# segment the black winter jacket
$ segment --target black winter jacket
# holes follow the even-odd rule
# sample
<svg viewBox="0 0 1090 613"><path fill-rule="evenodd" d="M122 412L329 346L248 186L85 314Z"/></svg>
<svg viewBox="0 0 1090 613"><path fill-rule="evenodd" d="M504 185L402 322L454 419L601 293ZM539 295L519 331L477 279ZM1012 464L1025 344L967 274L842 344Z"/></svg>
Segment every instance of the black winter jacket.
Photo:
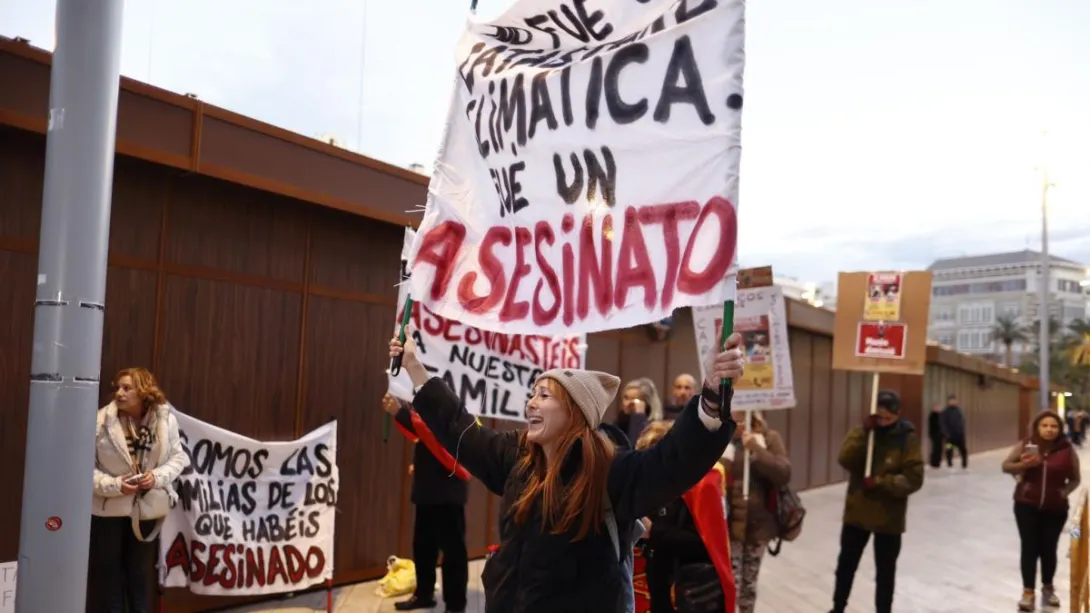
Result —
<svg viewBox="0 0 1090 613"><path fill-rule="evenodd" d="M453 475L428 449L423 443L417 442L413 444L413 469L411 489L411 502L415 505L466 505L468 497L468 483ZM397 413L395 419L404 429L415 434L409 410L402 407Z"/></svg>
<svg viewBox="0 0 1090 613"><path fill-rule="evenodd" d="M500 511L500 548L488 561L482 575L488 613L623 613L625 609L624 579L609 535L604 525L580 541L572 542L576 526L568 534L552 535L544 528L539 508L535 508L524 525L516 525L511 510L528 478L514 469L519 459L519 432L499 432L476 424L447 385L440 378L432 378L420 390L412 404L438 439L487 489L503 498ZM696 485L717 461L732 438L735 427L731 419L724 420L716 432L709 431L699 419L699 396L688 404L669 433L655 447L643 451L617 450L605 484L621 535L630 534L637 519L654 513ZM578 472L580 453L574 448L562 468L564 477ZM729 399L723 409L725 415L730 410Z"/></svg>

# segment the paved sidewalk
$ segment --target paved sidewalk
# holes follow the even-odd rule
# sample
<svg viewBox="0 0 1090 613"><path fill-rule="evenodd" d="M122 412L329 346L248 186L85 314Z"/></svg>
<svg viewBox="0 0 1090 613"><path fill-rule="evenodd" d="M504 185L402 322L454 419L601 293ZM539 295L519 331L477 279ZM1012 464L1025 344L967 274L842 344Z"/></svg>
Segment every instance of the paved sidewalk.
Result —
<svg viewBox="0 0 1090 613"><path fill-rule="evenodd" d="M1014 611L1021 589L1018 560L1019 543L1012 512L1013 480L998 469L1006 450L972 455L968 473L955 469L928 470L923 489L911 498L908 525L900 559L894 609L900 613L982 613ZM805 492L802 496L808 510L805 528L797 541L785 544L779 558L767 557L761 575L759 613L823 613L829 609L837 554L845 483ZM374 582L337 589L335 613L382 613L394 610L392 602L376 598ZM324 593L296 599L234 609L233 613L307 613L326 610ZM874 567L869 548L856 577L850 613L873 612ZM479 579L482 562L472 563L469 613L484 613L483 600ZM1068 585L1067 533L1060 542L1060 563L1056 583L1066 606ZM1084 467L1090 466L1090 454L1082 453Z"/></svg>

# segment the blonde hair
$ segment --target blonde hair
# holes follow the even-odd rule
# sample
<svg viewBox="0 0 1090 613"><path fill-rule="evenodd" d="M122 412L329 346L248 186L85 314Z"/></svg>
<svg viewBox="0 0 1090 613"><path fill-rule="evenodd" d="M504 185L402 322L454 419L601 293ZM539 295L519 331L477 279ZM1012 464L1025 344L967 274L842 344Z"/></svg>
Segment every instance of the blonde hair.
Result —
<svg viewBox="0 0 1090 613"><path fill-rule="evenodd" d="M639 436L635 445L635 450L644 450L649 448L660 442L672 427L673 422L661 421L656 421L648 424Z"/></svg>
<svg viewBox="0 0 1090 613"><path fill-rule="evenodd" d="M121 379L126 376L130 378L134 390L141 400L142 406L145 411L153 409L167 402L166 398L154 376L147 369L140 367L124 368L116 374L112 381L112 385L116 390Z"/></svg>
<svg viewBox="0 0 1090 613"><path fill-rule="evenodd" d="M649 408L648 419L654 422L661 421L664 416L662 404L655 385L651 379L647 378L640 378L627 382L622 390L622 394L629 389L636 389L640 394L641 399Z"/></svg>

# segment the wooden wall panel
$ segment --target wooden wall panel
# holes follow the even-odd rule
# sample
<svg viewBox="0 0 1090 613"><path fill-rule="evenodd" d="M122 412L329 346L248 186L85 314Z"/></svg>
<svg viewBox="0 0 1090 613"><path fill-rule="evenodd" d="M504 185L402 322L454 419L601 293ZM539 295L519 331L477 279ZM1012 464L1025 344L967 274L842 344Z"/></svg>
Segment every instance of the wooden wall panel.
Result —
<svg viewBox="0 0 1090 613"><path fill-rule="evenodd" d="M797 406L789 411L786 441L792 468L792 486L799 491L809 487L810 474L811 443L810 437L812 410L811 403L811 380L813 376L811 356L814 336L809 333L793 329L788 332L794 375L794 383L797 402Z"/></svg>
<svg viewBox="0 0 1090 613"><path fill-rule="evenodd" d="M112 380L115 374L123 368L140 366L149 368L153 360L154 349L151 341L155 335L156 289L157 277L155 272L110 266L108 270L107 279L105 323L103 341L100 394L100 406L108 404L113 397Z"/></svg>
<svg viewBox="0 0 1090 613"><path fill-rule="evenodd" d="M832 370L831 366L832 352L832 338L823 336L814 336L812 346L810 404L811 411L810 430L810 466L808 483L811 488L831 483L828 449L831 445L830 423L832 410L831 405Z"/></svg>
<svg viewBox="0 0 1090 613"><path fill-rule="evenodd" d="M843 480L844 473L838 462L839 448L849 429L855 422L849 422L850 391L849 378L850 374L846 371L833 370L831 378L831 398L828 443L825 449L828 469L827 474L827 482L832 483Z"/></svg>
<svg viewBox="0 0 1090 613"><path fill-rule="evenodd" d="M31 255L0 250L0 280L4 288L0 293L0 313L5 314L0 320L0 397L4 398L0 420L0 463L4 468L0 473L0 490L7 494L0 497L0 517L6 518L0 527L0 560L8 561L17 559L21 508L27 415L29 400L29 382L33 332L33 307L35 296L36 258Z"/></svg>
<svg viewBox="0 0 1090 613"><path fill-rule="evenodd" d="M113 190L109 246L110 252L153 262L159 258L162 215L170 185L168 171L152 164L119 156L115 162L115 175L126 176L128 180L115 182Z"/></svg>
<svg viewBox="0 0 1090 613"><path fill-rule="evenodd" d="M166 255L168 262L194 267L214 269L236 274L302 283L304 275L305 239L305 208L299 203L253 190L196 175L190 175L174 179L171 199L180 206L172 206L167 224L169 232Z"/></svg>
<svg viewBox="0 0 1090 613"><path fill-rule="evenodd" d="M411 525L413 519L412 506L402 507L403 492L407 496L407 466L405 448L412 445L393 427L387 444L382 443L383 414L381 400L386 388L384 349L389 341L383 325L391 313L384 307L322 297L311 297L307 321L307 373L304 398L306 410L304 424L306 432L334 418L338 420L338 460L341 476L337 520L336 568L339 574L384 568L386 557L399 553L399 528L401 521Z"/></svg>
<svg viewBox="0 0 1090 613"><path fill-rule="evenodd" d="M45 150L43 138L10 128L0 126L0 237L37 241L39 234L44 178L44 162Z"/></svg>
<svg viewBox="0 0 1090 613"><path fill-rule="evenodd" d="M172 403L182 412L240 434L262 440L291 440L294 435L301 295L193 278L167 276L163 299L162 342L158 377ZM327 415L332 411L315 408Z"/></svg>
<svg viewBox="0 0 1090 613"><path fill-rule="evenodd" d="M400 270L400 256L404 234L404 228L364 219L336 211L316 209L312 213L314 239L311 246L311 283L335 290L370 294L387 297L392 308L396 301ZM387 329L392 331L395 323L391 307L391 319Z"/></svg>

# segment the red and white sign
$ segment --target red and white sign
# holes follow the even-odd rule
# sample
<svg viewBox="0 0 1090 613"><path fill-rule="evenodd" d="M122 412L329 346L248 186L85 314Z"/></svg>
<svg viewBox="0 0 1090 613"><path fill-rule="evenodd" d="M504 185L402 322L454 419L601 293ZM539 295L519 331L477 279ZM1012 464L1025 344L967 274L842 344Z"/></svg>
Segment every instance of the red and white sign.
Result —
<svg viewBox="0 0 1090 613"><path fill-rule="evenodd" d="M680 3L675 0L600 0L563 4L553 0L518 0L495 21L470 21L454 52L455 90L428 195L427 209L411 251L412 297L441 317L481 329L520 335L560 335L616 329L659 321L680 307L719 304L733 298L738 224L737 214L744 57L744 0Z"/></svg>
<svg viewBox="0 0 1090 613"><path fill-rule="evenodd" d="M897 322L859 322L856 345L856 356L861 357L887 359L904 359L906 350L907 328L905 324Z"/></svg>

